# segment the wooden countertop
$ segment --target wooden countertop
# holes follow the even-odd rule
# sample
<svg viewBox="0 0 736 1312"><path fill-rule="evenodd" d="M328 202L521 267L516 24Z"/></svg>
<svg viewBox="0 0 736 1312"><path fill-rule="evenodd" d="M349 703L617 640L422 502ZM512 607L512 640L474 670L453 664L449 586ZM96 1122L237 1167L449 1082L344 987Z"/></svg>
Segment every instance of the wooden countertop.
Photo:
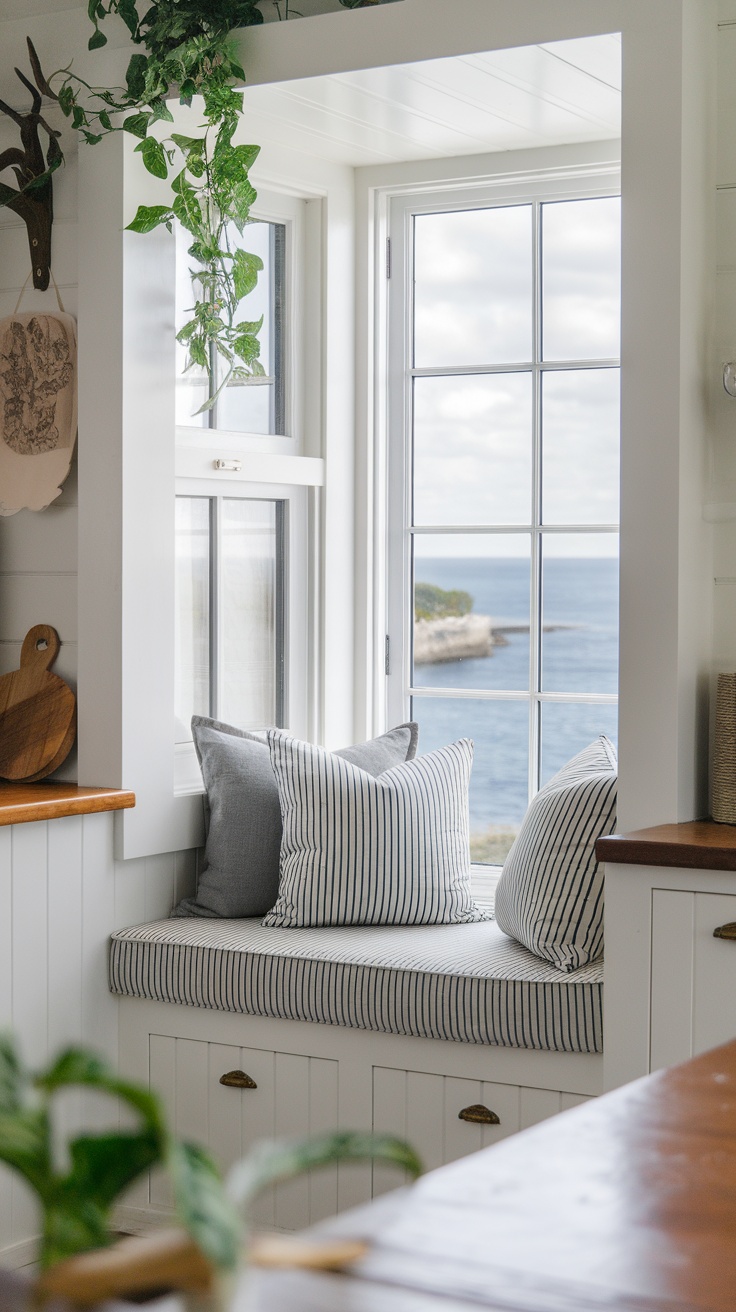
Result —
<svg viewBox="0 0 736 1312"><path fill-rule="evenodd" d="M709 819L683 823L661 825L624 834L616 834L597 840L596 855L601 862L736 871L736 826L719 824Z"/></svg>
<svg viewBox="0 0 736 1312"><path fill-rule="evenodd" d="M736 1312L736 1041L685 1064L642 1079L431 1174L415 1185L321 1227L321 1232L370 1238L372 1252L347 1275L256 1271L253 1275L258 1312L439 1312L502 1309L525 1312ZM233 1312L245 1312L245 1303L236 1296Z"/></svg>
<svg viewBox="0 0 736 1312"><path fill-rule="evenodd" d="M84 787L63 783L48 783L41 781L29 784L0 782L0 826L52 819L63 817L132 808L135 804L135 794L131 791L103 788Z"/></svg>

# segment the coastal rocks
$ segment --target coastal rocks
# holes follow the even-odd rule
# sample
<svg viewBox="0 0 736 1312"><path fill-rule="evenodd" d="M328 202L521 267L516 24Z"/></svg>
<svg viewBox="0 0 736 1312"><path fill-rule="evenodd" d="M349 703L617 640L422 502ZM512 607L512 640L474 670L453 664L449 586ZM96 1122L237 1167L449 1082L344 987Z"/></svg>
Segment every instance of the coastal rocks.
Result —
<svg viewBox="0 0 736 1312"><path fill-rule="evenodd" d="M491 616L472 614L436 619L419 619L414 622L414 665L450 662L465 659L491 656L494 645L505 645L505 641L493 633Z"/></svg>

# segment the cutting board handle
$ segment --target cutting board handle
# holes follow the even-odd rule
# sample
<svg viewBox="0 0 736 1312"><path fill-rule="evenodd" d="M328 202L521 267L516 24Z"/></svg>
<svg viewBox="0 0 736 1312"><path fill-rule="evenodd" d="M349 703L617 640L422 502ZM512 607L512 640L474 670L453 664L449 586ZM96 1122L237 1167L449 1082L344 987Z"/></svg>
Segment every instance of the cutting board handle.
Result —
<svg viewBox="0 0 736 1312"><path fill-rule="evenodd" d="M40 624L32 627L28 632L23 642L21 652L21 668L32 668L38 671L49 670L53 664L60 650L60 641L57 631L49 625Z"/></svg>

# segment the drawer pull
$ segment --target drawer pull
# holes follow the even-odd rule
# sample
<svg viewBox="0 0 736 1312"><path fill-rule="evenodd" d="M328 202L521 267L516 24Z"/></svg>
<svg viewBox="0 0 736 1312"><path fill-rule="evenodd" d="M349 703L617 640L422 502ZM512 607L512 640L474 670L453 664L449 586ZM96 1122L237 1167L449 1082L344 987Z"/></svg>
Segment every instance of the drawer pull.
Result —
<svg viewBox="0 0 736 1312"><path fill-rule="evenodd" d="M483 1105L479 1104L475 1104L461 1110L458 1115L458 1119L471 1123L489 1125L499 1125L501 1122L497 1114Z"/></svg>
<svg viewBox="0 0 736 1312"><path fill-rule="evenodd" d="M222 1086L244 1089L257 1089L257 1084L251 1077L241 1070L234 1070L223 1074L220 1078L219 1082Z"/></svg>
<svg viewBox="0 0 736 1312"><path fill-rule="evenodd" d="M715 929L712 936L719 938L732 941L736 940L736 922L730 922Z"/></svg>

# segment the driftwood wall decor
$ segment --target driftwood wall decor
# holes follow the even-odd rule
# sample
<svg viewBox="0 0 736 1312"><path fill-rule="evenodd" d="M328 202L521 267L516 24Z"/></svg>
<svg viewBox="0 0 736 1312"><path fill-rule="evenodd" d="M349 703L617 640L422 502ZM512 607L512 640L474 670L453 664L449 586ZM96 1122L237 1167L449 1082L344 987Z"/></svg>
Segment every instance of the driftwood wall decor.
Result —
<svg viewBox="0 0 736 1312"><path fill-rule="evenodd" d="M51 262L51 237L53 217L53 173L63 159L58 139L61 133L49 126L41 114L42 95L58 100L44 78L36 51L28 37L29 58L36 86L16 66L15 73L32 97L31 111L22 114L0 98L0 110L19 128L21 145L8 148L0 153L0 172L11 168L18 184L17 189L0 181L0 206L7 206L21 218L27 227L33 284L37 290L46 290L49 286ZM48 136L48 143L45 154L40 139L40 129Z"/></svg>

